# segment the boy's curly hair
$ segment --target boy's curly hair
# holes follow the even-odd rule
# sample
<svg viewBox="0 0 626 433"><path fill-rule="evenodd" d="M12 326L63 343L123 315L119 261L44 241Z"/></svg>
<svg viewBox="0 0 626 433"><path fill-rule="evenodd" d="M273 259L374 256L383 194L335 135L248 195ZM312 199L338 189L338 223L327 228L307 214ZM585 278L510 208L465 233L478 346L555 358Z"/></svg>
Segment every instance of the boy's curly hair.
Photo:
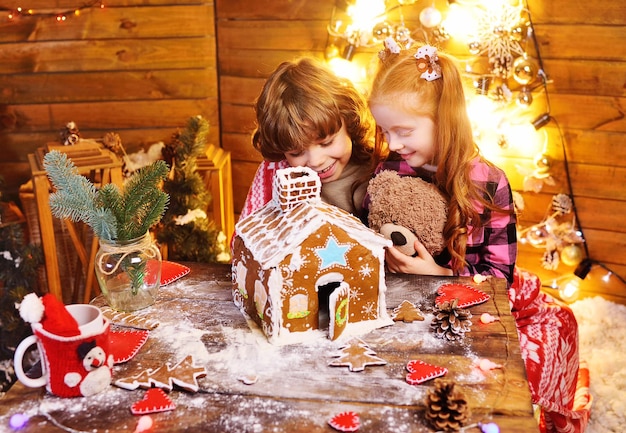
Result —
<svg viewBox="0 0 626 433"><path fill-rule="evenodd" d="M353 144L351 161L361 164L369 163L373 168L381 157L382 150L376 148L375 131L375 123L364 98L350 81L338 77L320 61L314 58L304 57L294 61L287 61L280 64L267 80L255 104L257 126L252 138L253 145L267 161L278 161L284 159L287 152L297 152L303 150L307 144L320 141L331 135L336 134L344 124Z"/></svg>

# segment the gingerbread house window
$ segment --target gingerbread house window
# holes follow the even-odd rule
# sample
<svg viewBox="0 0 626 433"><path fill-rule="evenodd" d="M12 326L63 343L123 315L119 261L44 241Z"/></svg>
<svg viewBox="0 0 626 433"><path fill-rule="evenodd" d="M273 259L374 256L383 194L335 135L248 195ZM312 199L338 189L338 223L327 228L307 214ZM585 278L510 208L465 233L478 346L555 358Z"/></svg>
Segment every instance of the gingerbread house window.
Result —
<svg viewBox="0 0 626 433"><path fill-rule="evenodd" d="M254 300L256 307L258 316L262 319L264 315L264 311L267 301L267 294L261 282L256 280L255 285Z"/></svg>
<svg viewBox="0 0 626 433"><path fill-rule="evenodd" d="M303 293L300 293L293 296L289 299L289 306L288 317L289 319L306 317L310 312L308 309L309 298L307 294Z"/></svg>

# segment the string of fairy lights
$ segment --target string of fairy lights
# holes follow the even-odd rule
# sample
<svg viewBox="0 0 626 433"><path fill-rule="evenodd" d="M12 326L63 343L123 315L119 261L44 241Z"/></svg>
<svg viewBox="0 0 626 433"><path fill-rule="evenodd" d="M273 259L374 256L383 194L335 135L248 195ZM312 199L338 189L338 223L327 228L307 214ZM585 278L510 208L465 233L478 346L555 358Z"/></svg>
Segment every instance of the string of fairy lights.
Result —
<svg viewBox="0 0 626 433"><path fill-rule="evenodd" d="M32 9L19 6L14 8L9 8L0 6L0 12L6 13L5 18L9 21L14 21L22 19L35 17L41 19L49 18L55 20L60 23L66 21L71 18L80 16L83 10L94 8L104 8L103 0L91 0L76 8L63 10Z"/></svg>

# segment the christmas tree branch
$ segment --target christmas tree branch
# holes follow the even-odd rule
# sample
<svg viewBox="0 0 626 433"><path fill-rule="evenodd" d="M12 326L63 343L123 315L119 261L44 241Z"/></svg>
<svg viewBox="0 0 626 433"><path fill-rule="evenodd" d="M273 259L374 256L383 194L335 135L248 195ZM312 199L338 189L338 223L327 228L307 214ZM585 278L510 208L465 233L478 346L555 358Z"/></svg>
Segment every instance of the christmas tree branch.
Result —
<svg viewBox="0 0 626 433"><path fill-rule="evenodd" d="M52 183L56 190L50 197L50 205L53 215L58 218L84 222L92 228L96 236L105 240L130 240L143 235L160 220L169 202L169 195L160 189L161 182L166 178L169 170L165 161L159 160L135 173L126 183L122 191L116 184L106 184L99 190L85 177L80 174L74 164L64 153L54 150L44 156L44 166Z"/></svg>
<svg viewBox="0 0 626 433"><path fill-rule="evenodd" d="M97 191L94 185L85 177L80 174L72 161L64 153L54 150L45 155L43 164L51 182L56 189L55 193L51 194L49 199L51 212L56 217L62 219L69 219L76 222L81 221L91 226L96 236L105 239L115 238L117 231L115 226L109 226L111 219L109 215L111 211L103 208L100 213L96 205L96 199ZM97 228L92 225L96 221L100 221ZM98 219L104 216L102 220Z"/></svg>

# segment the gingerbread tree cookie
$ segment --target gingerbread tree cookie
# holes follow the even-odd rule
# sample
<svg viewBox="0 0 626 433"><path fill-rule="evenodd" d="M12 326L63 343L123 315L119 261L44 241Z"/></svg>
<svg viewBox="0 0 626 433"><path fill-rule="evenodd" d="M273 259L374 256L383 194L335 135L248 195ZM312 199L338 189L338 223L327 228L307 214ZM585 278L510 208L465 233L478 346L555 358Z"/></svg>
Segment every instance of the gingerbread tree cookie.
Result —
<svg viewBox="0 0 626 433"><path fill-rule="evenodd" d="M115 380L114 384L119 387L131 390L139 388L146 388L157 387L169 391L176 385L185 390L193 392L198 391L199 387L197 382L197 378L206 376L207 372L205 367L195 366L193 357L190 355L172 367L167 363L155 369L148 368L136 375Z"/></svg>
<svg viewBox="0 0 626 433"><path fill-rule="evenodd" d="M118 311L108 306L99 307L105 316L114 324L119 326L128 327L145 330L153 330L159 325L159 321L131 313Z"/></svg>
<svg viewBox="0 0 626 433"><path fill-rule="evenodd" d="M393 310L392 317L393 321L402 321L408 323L415 321L424 321L424 318L420 310L414 304L407 300L404 300L400 305Z"/></svg>
<svg viewBox="0 0 626 433"><path fill-rule="evenodd" d="M345 345L341 347L339 353L335 355L338 359L328 364L331 366L347 366L350 371L362 371L367 365L384 365L387 363L384 359L377 357L375 352L363 341L360 339L356 338L351 340Z"/></svg>

